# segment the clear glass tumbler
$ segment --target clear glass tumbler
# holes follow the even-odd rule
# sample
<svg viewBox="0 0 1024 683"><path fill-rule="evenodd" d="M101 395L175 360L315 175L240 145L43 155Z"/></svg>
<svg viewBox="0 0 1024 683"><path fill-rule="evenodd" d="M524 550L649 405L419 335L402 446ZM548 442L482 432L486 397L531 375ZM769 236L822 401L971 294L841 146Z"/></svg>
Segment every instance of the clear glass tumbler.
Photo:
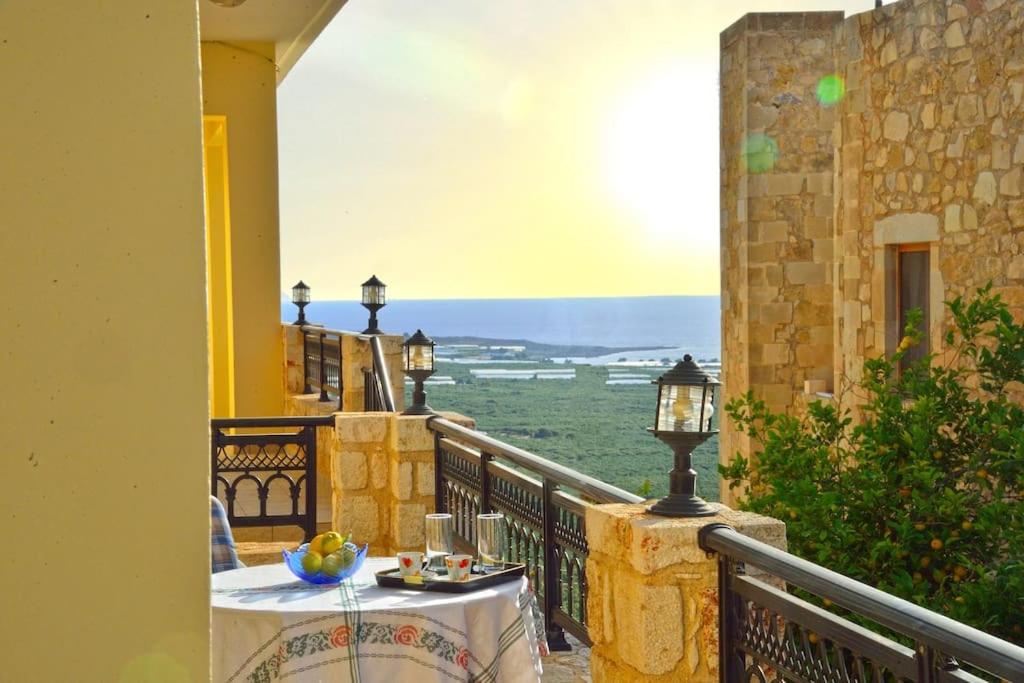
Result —
<svg viewBox="0 0 1024 683"><path fill-rule="evenodd" d="M503 567L506 550L506 542L505 535L506 529L504 516L499 513L477 514L478 552L483 573L499 570Z"/></svg>
<svg viewBox="0 0 1024 683"><path fill-rule="evenodd" d="M444 573L445 569L444 557L454 553L452 515L447 513L438 513L425 515L425 528L427 568L431 570Z"/></svg>

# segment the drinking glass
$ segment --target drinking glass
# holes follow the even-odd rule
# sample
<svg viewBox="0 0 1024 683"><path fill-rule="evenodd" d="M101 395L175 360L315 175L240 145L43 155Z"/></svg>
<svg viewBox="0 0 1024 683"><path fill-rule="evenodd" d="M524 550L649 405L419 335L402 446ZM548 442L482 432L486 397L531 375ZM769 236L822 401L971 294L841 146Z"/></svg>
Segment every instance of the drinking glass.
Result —
<svg viewBox="0 0 1024 683"><path fill-rule="evenodd" d="M454 553L452 515L447 513L426 514L425 519L426 555L428 563L428 569L442 573L445 569L445 557Z"/></svg>
<svg viewBox="0 0 1024 683"><path fill-rule="evenodd" d="M505 521L503 515L499 513L478 514L477 520L478 552L483 573L495 571L503 567L506 546L505 537Z"/></svg>

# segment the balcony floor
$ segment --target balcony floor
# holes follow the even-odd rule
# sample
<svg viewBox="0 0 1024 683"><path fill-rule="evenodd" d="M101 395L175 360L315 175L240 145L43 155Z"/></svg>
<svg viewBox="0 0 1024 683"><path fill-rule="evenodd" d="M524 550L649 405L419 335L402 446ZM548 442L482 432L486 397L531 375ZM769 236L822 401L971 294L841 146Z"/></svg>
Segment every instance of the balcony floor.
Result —
<svg viewBox="0 0 1024 683"><path fill-rule="evenodd" d="M591 683L590 666L590 649L581 644L572 637L567 635L567 639L573 647L572 652L555 652L544 658L543 663L544 672L542 678L543 683Z"/></svg>

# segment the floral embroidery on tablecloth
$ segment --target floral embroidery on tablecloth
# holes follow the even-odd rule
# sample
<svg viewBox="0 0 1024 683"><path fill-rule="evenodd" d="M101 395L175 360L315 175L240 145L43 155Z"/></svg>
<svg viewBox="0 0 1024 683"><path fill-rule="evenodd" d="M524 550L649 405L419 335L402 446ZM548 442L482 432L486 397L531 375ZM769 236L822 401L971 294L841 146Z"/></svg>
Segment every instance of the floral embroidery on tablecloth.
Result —
<svg viewBox="0 0 1024 683"><path fill-rule="evenodd" d="M334 649L345 648L362 644L391 644L423 650L467 671L471 655L467 649L459 646L439 633L409 624L398 625L373 622L363 622L355 626L341 625L332 629L306 632L283 640L275 653L261 663L248 675L247 680L253 683L269 683L277 678L282 665L293 660Z"/></svg>

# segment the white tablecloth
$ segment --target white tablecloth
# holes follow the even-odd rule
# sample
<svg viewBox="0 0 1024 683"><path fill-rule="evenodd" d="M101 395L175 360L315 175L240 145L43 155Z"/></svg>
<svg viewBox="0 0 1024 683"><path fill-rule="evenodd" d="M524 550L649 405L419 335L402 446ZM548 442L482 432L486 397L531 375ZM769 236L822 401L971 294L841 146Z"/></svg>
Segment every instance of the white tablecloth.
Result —
<svg viewBox="0 0 1024 683"><path fill-rule="evenodd" d="M212 652L214 681L271 681L282 679L300 682L327 681L414 683L462 681L506 683L538 682L541 670L538 636L533 615L535 600L525 579L466 594L454 594L380 588L372 575L379 570L398 566L394 558L368 558L360 572L337 587L312 586L296 579L282 563L221 572L212 576Z"/></svg>

